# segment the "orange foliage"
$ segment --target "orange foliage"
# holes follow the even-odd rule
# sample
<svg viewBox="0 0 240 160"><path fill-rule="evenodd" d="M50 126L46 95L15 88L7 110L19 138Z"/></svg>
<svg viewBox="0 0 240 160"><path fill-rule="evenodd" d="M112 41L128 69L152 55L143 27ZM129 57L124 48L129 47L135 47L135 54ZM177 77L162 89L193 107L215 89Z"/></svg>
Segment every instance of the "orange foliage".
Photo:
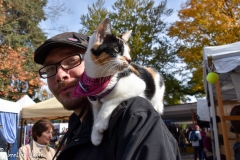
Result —
<svg viewBox="0 0 240 160"><path fill-rule="evenodd" d="M190 82L194 82L196 86L192 86L192 90L198 90L200 87L203 91L202 76L202 51L205 46L210 46L221 45L236 42L240 40L240 0L187 0L181 7L181 9L178 13L180 20L172 24L169 30L168 35L176 40L181 46L178 51L178 56L182 58L187 64L188 69L192 70L193 76Z"/></svg>
<svg viewBox="0 0 240 160"><path fill-rule="evenodd" d="M5 20L6 20L5 11L5 10L2 4L3 4L3 0L0 0L0 26L3 25Z"/></svg>
<svg viewBox="0 0 240 160"><path fill-rule="evenodd" d="M31 72L27 71L25 67L26 57L27 50L24 48L18 48L17 50L13 50L10 46L5 45L1 45L3 46L0 46L0 97L10 97L13 99L17 100L21 94L27 94L25 93L19 93L19 90L17 90L16 83L13 85L12 81L16 81L19 80L23 82L28 82L28 88L27 93L31 95L32 94L34 93L34 88L37 88L43 85L43 82L41 82L37 72Z"/></svg>

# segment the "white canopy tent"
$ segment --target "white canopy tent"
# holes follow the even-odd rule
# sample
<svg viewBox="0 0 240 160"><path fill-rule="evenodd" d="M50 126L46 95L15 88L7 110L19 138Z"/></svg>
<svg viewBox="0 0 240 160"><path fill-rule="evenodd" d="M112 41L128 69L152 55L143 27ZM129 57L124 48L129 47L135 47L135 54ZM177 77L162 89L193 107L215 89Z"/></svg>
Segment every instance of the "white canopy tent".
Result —
<svg viewBox="0 0 240 160"><path fill-rule="evenodd" d="M21 110L21 106L15 102L8 101L0 98L0 111L2 112L6 112L17 113L19 114Z"/></svg>
<svg viewBox="0 0 240 160"><path fill-rule="evenodd" d="M222 121L221 124L223 132L223 136L224 144L228 144L227 130L226 127L225 120L233 120L233 117L228 116L224 116L222 101L227 100L233 100L240 101L240 84L239 86L240 78L240 42L225 45L208 47L204 47L203 52L204 65L203 68L203 75L204 85L207 95L208 99L210 102L211 106L210 108L212 117L215 117L214 100L217 100L218 102L220 117ZM216 85L212 85L206 81L206 76L210 71L218 72L219 80ZM218 138L217 127L215 118L213 118L213 125L215 141L215 144L217 159L220 159ZM230 159L229 145L224 145L227 159L228 160ZM240 115L237 117L239 118L234 120L240 120ZM237 118L235 115L234 118Z"/></svg>
<svg viewBox="0 0 240 160"><path fill-rule="evenodd" d="M73 111L69 111L63 108L62 104L54 97L44 101L28 106L22 108L21 118L24 119L37 119L44 118L54 119L68 117L73 113Z"/></svg>
<svg viewBox="0 0 240 160"><path fill-rule="evenodd" d="M219 46L207 47L204 48L204 55L205 67L208 68L208 72L214 65L214 71L218 73L219 73L219 80L221 85L221 89L222 99L225 100L234 100L238 99L239 102L240 100L240 90L239 85L234 85L234 83L239 83L240 81L239 77L240 73L240 65L239 67L240 61L240 42ZM216 91L214 90L213 95L217 100L216 95ZM205 81L206 72L205 68L204 70L205 72L204 79Z"/></svg>
<svg viewBox="0 0 240 160"><path fill-rule="evenodd" d="M18 132L17 128L18 124L18 118L21 110L21 106L18 103L9 101L8 100L0 99L0 127L1 131L0 131L4 138L5 139L0 138L1 139L0 149L1 147L4 151L5 152L1 152L1 157L7 157L7 152L9 152L9 154L13 154L17 153L17 136ZM11 143L12 144L12 148L9 150L5 150L1 145L3 145L3 142ZM10 139L11 141L11 142L9 141ZM11 160L11 157L10 158Z"/></svg>
<svg viewBox="0 0 240 160"><path fill-rule="evenodd" d="M35 103L28 95L24 95L22 98L15 102L19 104L20 104L21 107L23 107L35 104Z"/></svg>

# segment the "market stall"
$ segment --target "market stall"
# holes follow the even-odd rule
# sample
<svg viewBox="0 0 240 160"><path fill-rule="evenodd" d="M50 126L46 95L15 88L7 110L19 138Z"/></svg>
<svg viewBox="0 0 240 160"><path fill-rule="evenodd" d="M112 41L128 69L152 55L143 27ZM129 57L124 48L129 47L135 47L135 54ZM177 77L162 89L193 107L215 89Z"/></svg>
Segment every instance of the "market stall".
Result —
<svg viewBox="0 0 240 160"><path fill-rule="evenodd" d="M25 120L37 120L42 118L55 119L68 118L73 111L69 111L63 108L62 104L55 98L51 98L49 99L44 101L28 106L22 108L21 118Z"/></svg>
<svg viewBox="0 0 240 160"><path fill-rule="evenodd" d="M50 120L68 120L69 116L73 113L73 111L69 111L65 109L64 108L60 102L54 97L44 101L31 105L23 107L21 113L21 133L20 138L21 144L19 145L26 143L30 134L31 128L35 121L40 120L38 119L46 118ZM22 126L26 126L29 125L28 128ZM22 131L24 127L26 131ZM27 135L25 134L26 132L27 134Z"/></svg>
<svg viewBox="0 0 240 160"><path fill-rule="evenodd" d="M227 160L230 160L233 155L233 146L236 141L238 141L237 137L239 128L234 122L240 122L240 112L234 112L234 114L231 114L232 109L240 104L240 84L239 86L240 78L240 41L235 43L225 45L208 47L204 47L203 52L204 63L203 64L203 77L204 85L211 112L211 116L214 117L217 115L220 117L221 123L217 123L213 117L213 125L215 145L216 154L218 159L220 159L220 152L226 155ZM206 76L211 72L217 73L217 76L212 76L206 82ZM224 145L219 144L218 135L220 133L223 137L223 141ZM235 128L235 133L231 131L231 128Z"/></svg>
<svg viewBox="0 0 240 160"><path fill-rule="evenodd" d="M0 99L0 143L1 155L1 159L4 155L3 154L7 155L9 158L9 160L14 159L16 159L17 154L18 150L17 143L18 143L17 139L18 131L18 119L21 108L22 107L18 104L14 102L9 101L2 99Z"/></svg>

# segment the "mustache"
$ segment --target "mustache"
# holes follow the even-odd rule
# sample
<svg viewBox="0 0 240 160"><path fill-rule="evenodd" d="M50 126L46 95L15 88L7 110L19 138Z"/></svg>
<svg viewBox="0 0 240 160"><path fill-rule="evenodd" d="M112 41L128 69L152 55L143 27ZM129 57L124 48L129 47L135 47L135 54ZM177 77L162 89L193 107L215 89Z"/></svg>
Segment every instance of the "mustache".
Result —
<svg viewBox="0 0 240 160"><path fill-rule="evenodd" d="M57 85L56 89L57 93L58 93L67 89L71 87L76 87L78 84L78 80L75 80L70 82L64 81L63 81Z"/></svg>

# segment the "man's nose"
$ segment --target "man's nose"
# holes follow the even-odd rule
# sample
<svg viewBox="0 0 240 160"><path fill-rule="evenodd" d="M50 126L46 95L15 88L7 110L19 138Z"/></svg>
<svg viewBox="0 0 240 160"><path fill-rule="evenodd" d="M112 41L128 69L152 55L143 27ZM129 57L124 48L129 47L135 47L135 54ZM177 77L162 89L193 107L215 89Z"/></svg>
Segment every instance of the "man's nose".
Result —
<svg viewBox="0 0 240 160"><path fill-rule="evenodd" d="M61 81L62 80L64 76L65 77L68 73L68 70L66 70L59 65L57 65L56 72L56 76L59 80L59 77Z"/></svg>

